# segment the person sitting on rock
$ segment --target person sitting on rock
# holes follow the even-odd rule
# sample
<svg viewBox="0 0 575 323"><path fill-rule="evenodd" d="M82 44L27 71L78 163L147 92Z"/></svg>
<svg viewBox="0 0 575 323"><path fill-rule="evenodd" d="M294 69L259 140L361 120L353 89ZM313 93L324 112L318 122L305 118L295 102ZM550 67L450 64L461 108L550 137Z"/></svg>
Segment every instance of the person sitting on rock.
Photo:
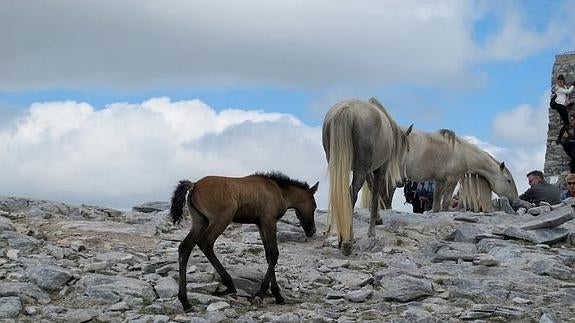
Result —
<svg viewBox="0 0 575 323"><path fill-rule="evenodd" d="M560 198L561 202L569 198L575 198L575 173L571 173L566 176L565 181L567 185L567 190L561 193Z"/></svg>
<svg viewBox="0 0 575 323"><path fill-rule="evenodd" d="M517 210L522 207L526 209L536 206L543 202L547 203L551 205L558 204L561 202L560 196L562 191L557 187L546 182L542 172L538 170L533 170L527 174L528 181L530 186L524 193L519 196L519 199L513 202L513 209Z"/></svg>

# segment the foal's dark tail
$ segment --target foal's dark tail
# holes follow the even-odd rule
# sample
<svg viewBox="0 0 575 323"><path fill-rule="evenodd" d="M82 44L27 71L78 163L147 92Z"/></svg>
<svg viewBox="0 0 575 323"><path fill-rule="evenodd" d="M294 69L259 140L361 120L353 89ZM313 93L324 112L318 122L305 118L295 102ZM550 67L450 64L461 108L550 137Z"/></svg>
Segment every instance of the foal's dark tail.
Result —
<svg viewBox="0 0 575 323"><path fill-rule="evenodd" d="M183 215L183 207L185 206L186 200L187 192L194 188L194 183L190 181L186 180L181 180L175 190L173 194L170 212L171 217L174 224L181 222Z"/></svg>

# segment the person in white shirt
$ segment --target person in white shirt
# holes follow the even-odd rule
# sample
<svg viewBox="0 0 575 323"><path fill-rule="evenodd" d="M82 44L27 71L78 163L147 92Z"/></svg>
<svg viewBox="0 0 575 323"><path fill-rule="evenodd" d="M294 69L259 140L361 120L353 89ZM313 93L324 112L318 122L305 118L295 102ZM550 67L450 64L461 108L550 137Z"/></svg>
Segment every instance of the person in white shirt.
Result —
<svg viewBox="0 0 575 323"><path fill-rule="evenodd" d="M555 108L559 114L561 118L564 128L568 123L568 111L567 113L568 96L572 93L575 88L573 85L567 87L565 84L565 79L563 75L559 75L557 78L557 82L553 89L556 96L555 101Z"/></svg>

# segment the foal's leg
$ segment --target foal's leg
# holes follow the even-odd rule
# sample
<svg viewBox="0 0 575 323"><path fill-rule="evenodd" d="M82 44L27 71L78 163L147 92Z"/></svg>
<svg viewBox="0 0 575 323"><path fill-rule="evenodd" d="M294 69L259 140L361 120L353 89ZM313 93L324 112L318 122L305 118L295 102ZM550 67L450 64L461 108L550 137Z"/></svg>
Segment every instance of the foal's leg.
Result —
<svg viewBox="0 0 575 323"><path fill-rule="evenodd" d="M213 249L214 244L216 240L230 223L222 221L211 221L204 233L202 240L198 241L198 245L206 257L219 274L222 280L222 284L228 288L225 291L213 293L219 295L231 293L235 293L236 289L234 285L233 280L229 274L225 269L216 256Z"/></svg>
<svg viewBox="0 0 575 323"><path fill-rule="evenodd" d="M263 299L271 281L271 291L276 301L276 304L283 304L286 300L281 296L279 286L276 280L275 267L277 263L279 255L279 252L277 244L277 230L276 223L272 220L268 221L262 221L258 227L263 244L268 264L268 268L264 277L260 290L256 295L262 299Z"/></svg>
<svg viewBox="0 0 575 323"><path fill-rule="evenodd" d="M373 182L371 194L370 223L368 233L368 237L375 237L375 230L376 222L378 218L378 212L380 192L384 177L384 170L382 166L373 172Z"/></svg>
<svg viewBox="0 0 575 323"><path fill-rule="evenodd" d="M179 258L178 256L179 268L179 286L178 297L183 307L184 311L188 312L191 308L190 304L187 297L187 279L186 274L188 261L192 250L202 235L202 234L207 226L207 222L204 217L196 213L194 214L195 211L191 211L192 215L192 228L188 234L180 244L178 248Z"/></svg>

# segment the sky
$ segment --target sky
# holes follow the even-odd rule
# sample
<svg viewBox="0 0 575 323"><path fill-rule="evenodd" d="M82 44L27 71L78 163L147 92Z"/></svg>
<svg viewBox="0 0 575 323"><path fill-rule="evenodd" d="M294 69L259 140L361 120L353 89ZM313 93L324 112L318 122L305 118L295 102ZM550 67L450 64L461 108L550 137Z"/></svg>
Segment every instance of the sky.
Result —
<svg viewBox="0 0 575 323"><path fill-rule="evenodd" d="M258 171L279 170L293 178L311 183L320 182L317 198L319 208L327 208L327 165L321 142L321 127L325 113L340 100L378 98L399 124L430 132L446 127L480 146L511 169L520 193L528 187L525 174L532 169L543 169L552 65L557 54L575 50L575 1L417 1L413 0L221 1L163 1L141 0L112 1L38 0L18 1L0 0L0 194L126 209L144 202L169 200L178 179L196 180L207 175L244 176ZM395 196L393 208L406 209L401 193Z"/></svg>

